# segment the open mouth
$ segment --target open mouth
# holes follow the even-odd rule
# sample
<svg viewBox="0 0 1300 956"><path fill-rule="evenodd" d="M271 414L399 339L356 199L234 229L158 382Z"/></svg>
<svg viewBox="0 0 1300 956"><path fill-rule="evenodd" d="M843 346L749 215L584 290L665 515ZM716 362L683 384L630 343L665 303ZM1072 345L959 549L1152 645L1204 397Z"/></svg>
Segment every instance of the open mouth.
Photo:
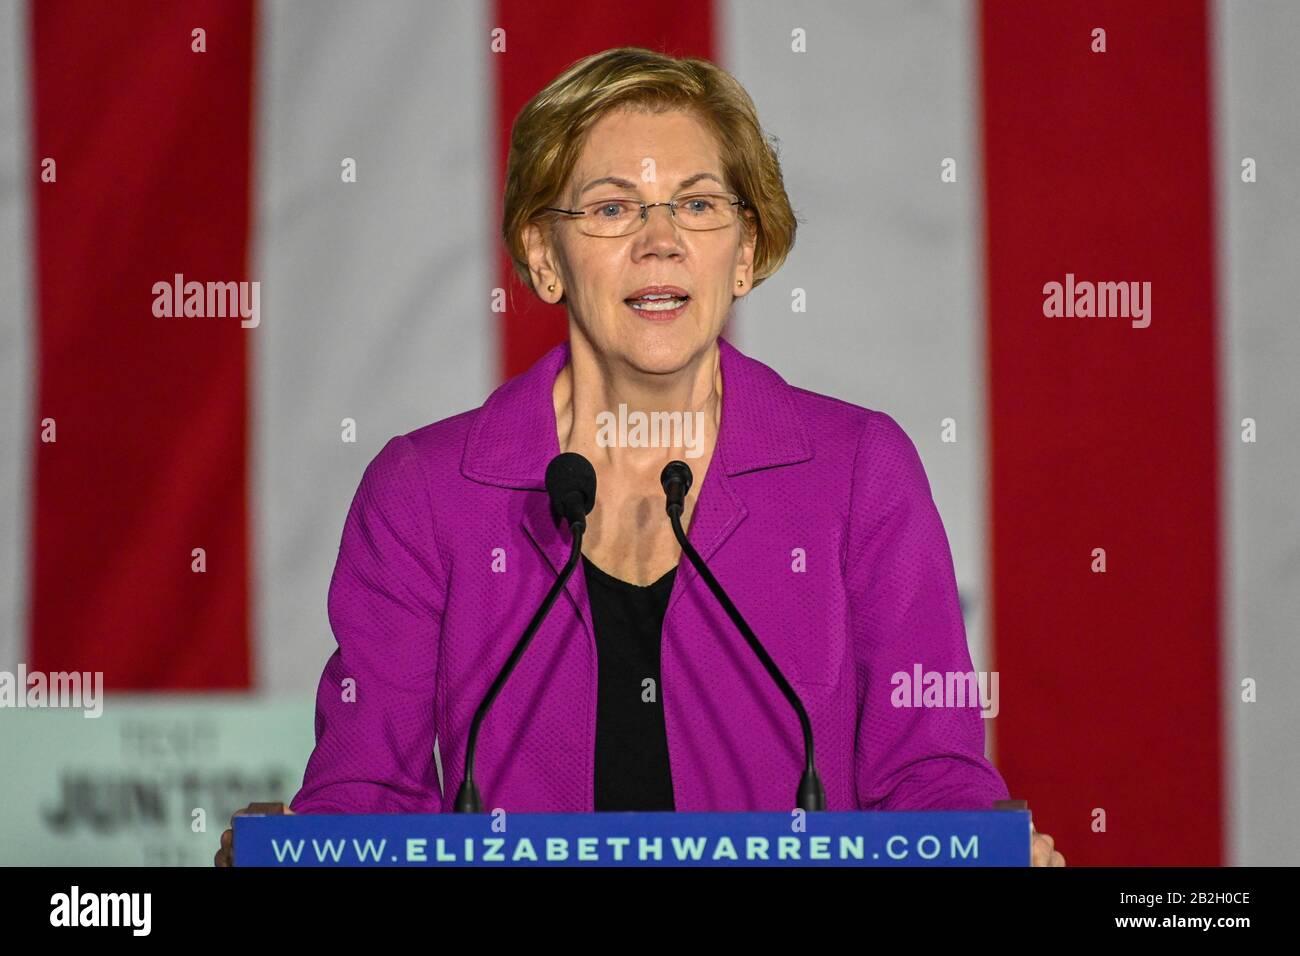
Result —
<svg viewBox="0 0 1300 956"><path fill-rule="evenodd" d="M625 302L636 311L649 314L676 312L683 308L689 300L689 295L655 294L626 299Z"/></svg>

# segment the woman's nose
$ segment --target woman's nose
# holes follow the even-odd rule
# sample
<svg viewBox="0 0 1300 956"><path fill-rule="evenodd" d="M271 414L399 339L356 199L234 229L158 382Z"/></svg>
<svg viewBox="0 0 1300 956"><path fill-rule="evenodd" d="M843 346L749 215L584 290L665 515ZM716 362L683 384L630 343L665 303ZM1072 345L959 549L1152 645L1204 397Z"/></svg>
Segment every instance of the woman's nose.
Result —
<svg viewBox="0 0 1300 956"><path fill-rule="evenodd" d="M670 206L666 204L658 204L646 207L645 220L640 230L644 238L649 237L656 239L670 238L675 244L678 238L678 227ZM654 214L661 213L657 222Z"/></svg>

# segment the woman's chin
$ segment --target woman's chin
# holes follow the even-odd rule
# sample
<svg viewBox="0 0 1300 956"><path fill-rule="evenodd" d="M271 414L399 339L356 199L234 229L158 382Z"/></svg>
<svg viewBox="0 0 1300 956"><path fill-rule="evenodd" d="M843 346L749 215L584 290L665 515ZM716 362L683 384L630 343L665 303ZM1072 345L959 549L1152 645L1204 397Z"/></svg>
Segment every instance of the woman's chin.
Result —
<svg viewBox="0 0 1300 956"><path fill-rule="evenodd" d="M638 337L639 341L632 343L625 357L628 363L645 374L669 374L677 372L688 366L708 343L701 341L697 330L692 336L656 334Z"/></svg>

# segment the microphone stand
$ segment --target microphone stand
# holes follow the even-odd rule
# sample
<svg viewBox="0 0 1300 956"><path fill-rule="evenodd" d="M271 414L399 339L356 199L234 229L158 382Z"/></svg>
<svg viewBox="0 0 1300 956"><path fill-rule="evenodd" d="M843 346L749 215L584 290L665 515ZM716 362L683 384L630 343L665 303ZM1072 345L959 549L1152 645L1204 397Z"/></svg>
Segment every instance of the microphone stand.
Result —
<svg viewBox="0 0 1300 956"><path fill-rule="evenodd" d="M682 527L680 518L683 511L685 494L690 485L678 473L668 473L673 465L685 463L673 462L665 470L664 488L668 495L667 512L675 535L684 552L796 713L802 730L805 754L805 766L800 780L796 798L796 806L807 811L825 810L825 793L815 767L812 726L804 705L750 627L689 541Z"/></svg>

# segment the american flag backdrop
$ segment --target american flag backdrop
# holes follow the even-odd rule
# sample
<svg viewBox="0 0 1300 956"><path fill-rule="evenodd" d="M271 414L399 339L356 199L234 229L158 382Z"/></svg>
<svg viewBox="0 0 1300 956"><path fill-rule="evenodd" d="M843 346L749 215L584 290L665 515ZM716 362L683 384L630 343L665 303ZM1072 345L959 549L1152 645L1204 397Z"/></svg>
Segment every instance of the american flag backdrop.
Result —
<svg viewBox="0 0 1300 956"><path fill-rule="evenodd" d="M108 692L309 695L333 646L325 600L346 510L365 466L390 437L473 407L566 335L564 310L539 304L512 274L499 231L509 125L523 104L571 62L609 47L632 45L716 60L745 85L778 149L800 230L788 263L734 311L729 338L794 384L892 414L918 445L952 546L975 668L1000 674L1000 714L986 723L993 760L1074 865L1300 863L1293 795L1300 791L1300 392L1294 378L1300 356L1300 4L1289 0L880 0L665 0L652 4L603 0L182 0L0 0L0 619L0 669L103 671ZM258 321L157 315L157 283L258 282ZM1148 321L1045 313L1046 284L1148 282Z"/></svg>

